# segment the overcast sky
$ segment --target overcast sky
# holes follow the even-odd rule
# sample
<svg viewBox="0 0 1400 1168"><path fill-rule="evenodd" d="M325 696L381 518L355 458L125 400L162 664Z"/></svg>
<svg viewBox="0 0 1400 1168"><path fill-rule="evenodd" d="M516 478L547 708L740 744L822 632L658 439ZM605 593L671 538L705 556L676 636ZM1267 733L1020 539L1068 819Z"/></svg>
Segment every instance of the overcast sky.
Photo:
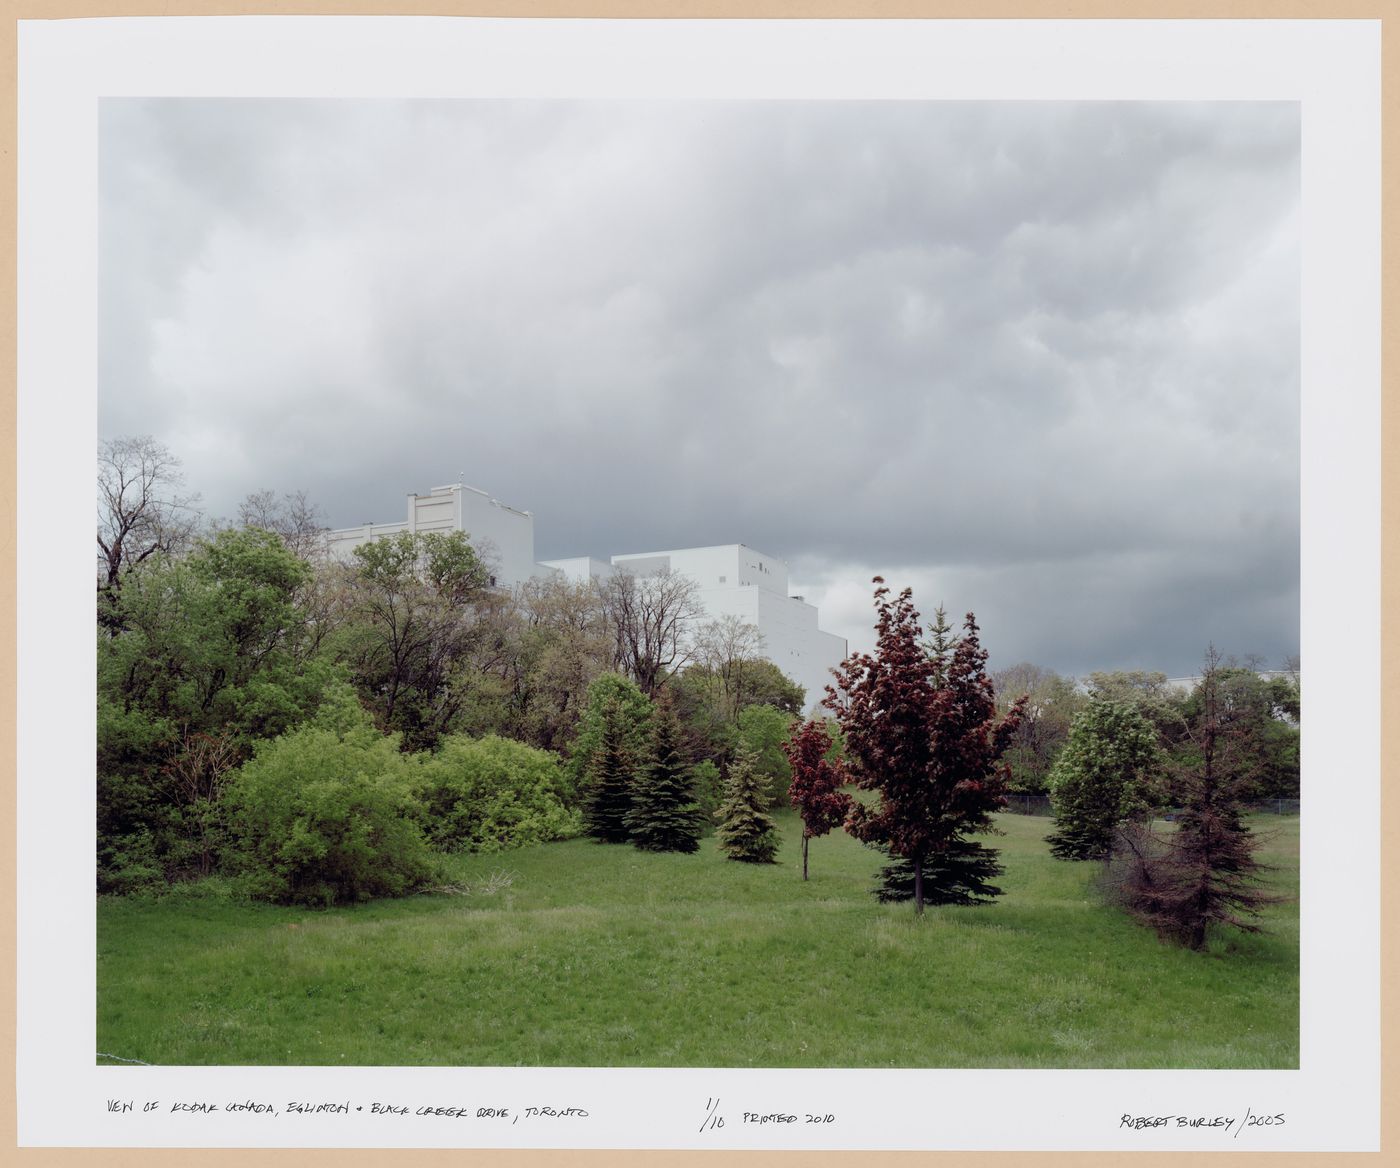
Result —
<svg viewBox="0 0 1400 1168"><path fill-rule="evenodd" d="M820 606L822 627L869 646L872 574L912 588L921 610L976 611L995 668L1026 660L1073 675L1114 667L1195 673L1206 644L1279 663L1299 642L1299 118L1295 104L347 101L107 99L101 110L100 430L103 437L151 433L178 454L211 515L230 517L251 490L307 491L333 527L402 518L406 493L461 479L534 514L539 559L740 542L788 560L793 588Z"/></svg>

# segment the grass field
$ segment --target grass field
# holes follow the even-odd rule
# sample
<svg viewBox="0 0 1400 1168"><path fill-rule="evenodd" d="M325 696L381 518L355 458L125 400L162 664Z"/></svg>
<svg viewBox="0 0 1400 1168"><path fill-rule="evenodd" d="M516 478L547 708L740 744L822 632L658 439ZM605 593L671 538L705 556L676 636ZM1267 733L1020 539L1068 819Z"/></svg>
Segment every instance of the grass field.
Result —
<svg viewBox="0 0 1400 1168"><path fill-rule="evenodd" d="M1054 861L1043 842L1049 820L1001 815L1004 896L987 908L934 908L917 920L910 905L880 906L868 892L883 858L840 833L812 842L810 882L800 880L800 822L788 814L778 866L749 866L722 859L711 837L694 856L656 855L580 840L457 862L461 879L479 887L494 868L511 872L509 887L463 895L428 895L322 912L246 904L195 889L157 900L103 898L98 907L98 1051L159 1064L1137 1068L1286 1068L1298 1066L1298 923L1296 899L1267 910L1265 935L1221 934L1204 954L1173 948L1099 901L1092 886L1098 866ZM1273 885L1292 899L1298 891L1298 819L1259 818Z"/></svg>

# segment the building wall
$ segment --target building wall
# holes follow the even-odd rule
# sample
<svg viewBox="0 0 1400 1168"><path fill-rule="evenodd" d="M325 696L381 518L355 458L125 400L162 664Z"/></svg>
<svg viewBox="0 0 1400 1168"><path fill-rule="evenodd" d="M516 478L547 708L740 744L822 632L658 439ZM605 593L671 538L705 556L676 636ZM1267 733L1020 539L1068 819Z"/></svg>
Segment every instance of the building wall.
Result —
<svg viewBox="0 0 1400 1168"><path fill-rule="evenodd" d="M476 549L491 566L498 583L511 588L531 578L558 575L577 582L604 578L623 570L642 576L661 570L671 570L696 582L707 620L732 615L756 626L764 639L764 655L804 689L809 710L820 702L831 672L847 655L845 639L819 629L817 609L800 598L788 596L788 569L783 561L740 544L617 555L609 562L586 556L535 563L532 513L511 508L476 488L454 484L407 496L405 522L370 524L328 532L328 546L333 555L347 560L353 548L371 540L402 531L427 532L465 531Z"/></svg>
<svg viewBox="0 0 1400 1168"><path fill-rule="evenodd" d="M605 579L612 575L614 570L611 563L590 557L574 557L560 560L541 561L538 566L556 573L573 583L584 583L591 579Z"/></svg>
<svg viewBox="0 0 1400 1168"><path fill-rule="evenodd" d="M411 494L407 497L405 522L385 524L370 524L328 532L329 552L338 558L347 559L355 547L371 540L403 531L420 532L465 532L473 546L487 563L499 584L511 588L539 573L534 558L533 515L508 506L481 490L459 484L434 487L427 495Z"/></svg>
<svg viewBox="0 0 1400 1168"><path fill-rule="evenodd" d="M666 567L697 582L707 620L731 615L755 625L764 639L764 653L787 677L804 687L807 710L818 706L831 679L830 671L847 656L846 639L818 629L818 610L800 598L789 596L787 566L782 561L741 544L613 556L614 567L643 575Z"/></svg>

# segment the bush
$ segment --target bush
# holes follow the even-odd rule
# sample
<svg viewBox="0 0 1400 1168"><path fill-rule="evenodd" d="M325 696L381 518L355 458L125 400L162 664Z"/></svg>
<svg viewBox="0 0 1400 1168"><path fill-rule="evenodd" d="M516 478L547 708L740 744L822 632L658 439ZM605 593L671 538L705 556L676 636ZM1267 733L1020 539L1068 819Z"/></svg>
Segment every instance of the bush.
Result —
<svg viewBox="0 0 1400 1168"><path fill-rule="evenodd" d="M444 739L439 753L424 757L415 783L426 838L441 851L493 852L575 836L583 830L579 814L565 806L566 779L556 755L495 735L477 739L451 737Z"/></svg>
<svg viewBox="0 0 1400 1168"><path fill-rule="evenodd" d="M416 761L399 753L397 740L361 726L343 732L311 726L256 745L254 757L235 774L225 795L236 852L236 862L249 895L283 903L324 905L403 895L428 883L438 875L417 821L418 809L411 786Z"/></svg>

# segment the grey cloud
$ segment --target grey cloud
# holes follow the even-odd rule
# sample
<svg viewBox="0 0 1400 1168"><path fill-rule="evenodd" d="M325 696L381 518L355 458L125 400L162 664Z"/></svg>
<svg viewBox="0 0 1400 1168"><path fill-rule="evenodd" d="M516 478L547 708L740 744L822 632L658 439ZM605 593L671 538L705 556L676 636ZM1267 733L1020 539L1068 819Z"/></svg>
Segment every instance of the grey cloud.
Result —
<svg viewBox="0 0 1400 1168"><path fill-rule="evenodd" d="M1031 658L1048 665L1198 649L1204 613L1221 613L1241 639L1296 645L1298 553L1298 113L1292 104L339 102L110 100L102 116L101 426L104 434L155 432L177 450L214 511L230 515L248 490L307 488L338 525L397 515L404 494L461 476L536 514L540 557L743 541L803 564L808 581L905 565L931 579L951 572L982 592Z"/></svg>

